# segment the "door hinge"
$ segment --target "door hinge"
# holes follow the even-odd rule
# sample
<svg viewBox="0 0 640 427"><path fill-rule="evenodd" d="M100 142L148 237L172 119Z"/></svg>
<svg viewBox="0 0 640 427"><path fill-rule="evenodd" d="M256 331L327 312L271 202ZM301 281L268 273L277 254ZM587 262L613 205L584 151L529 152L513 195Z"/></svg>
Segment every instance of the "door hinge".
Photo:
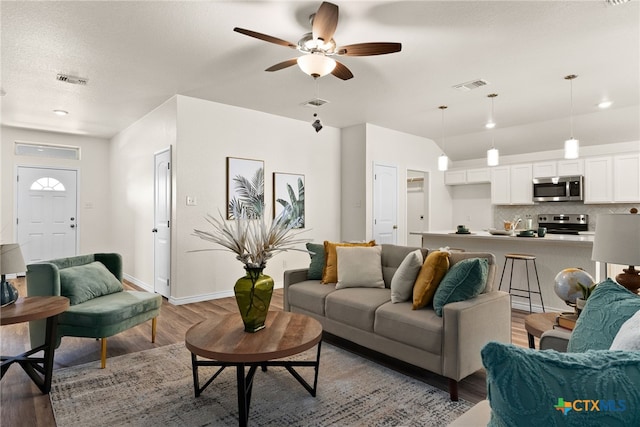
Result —
<svg viewBox="0 0 640 427"><path fill-rule="evenodd" d="M170 170L170 163L168 163L167 166L168 166L168 170Z"/></svg>
<svg viewBox="0 0 640 427"><path fill-rule="evenodd" d="M167 226L169 229L170 225L170 221L167 221Z"/></svg>
<svg viewBox="0 0 640 427"><path fill-rule="evenodd" d="M20 224L19 223L19 218L16 218L16 225Z"/></svg>

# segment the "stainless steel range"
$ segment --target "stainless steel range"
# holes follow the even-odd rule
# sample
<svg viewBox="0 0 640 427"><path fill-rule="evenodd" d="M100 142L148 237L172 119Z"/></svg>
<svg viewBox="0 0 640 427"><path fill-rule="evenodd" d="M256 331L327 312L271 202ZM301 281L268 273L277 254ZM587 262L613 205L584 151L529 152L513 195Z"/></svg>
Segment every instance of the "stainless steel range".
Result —
<svg viewBox="0 0 640 427"><path fill-rule="evenodd" d="M556 234L578 234L582 231L588 231L588 215L584 214L540 214L538 217L538 227L547 227L547 233Z"/></svg>

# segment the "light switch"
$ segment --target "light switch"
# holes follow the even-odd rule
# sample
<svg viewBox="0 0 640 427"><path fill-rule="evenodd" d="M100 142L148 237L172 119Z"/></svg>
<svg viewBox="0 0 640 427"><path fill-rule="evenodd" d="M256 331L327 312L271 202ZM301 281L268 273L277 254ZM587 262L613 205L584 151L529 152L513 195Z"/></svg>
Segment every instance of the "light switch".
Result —
<svg viewBox="0 0 640 427"><path fill-rule="evenodd" d="M195 206L197 205L197 201L196 197L192 196L187 196L186 199L186 205L189 206Z"/></svg>

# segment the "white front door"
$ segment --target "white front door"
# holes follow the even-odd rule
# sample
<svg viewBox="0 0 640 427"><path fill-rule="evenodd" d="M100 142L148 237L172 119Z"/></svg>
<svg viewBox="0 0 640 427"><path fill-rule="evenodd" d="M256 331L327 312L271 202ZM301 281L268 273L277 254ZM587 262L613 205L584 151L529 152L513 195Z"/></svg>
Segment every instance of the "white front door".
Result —
<svg viewBox="0 0 640 427"><path fill-rule="evenodd" d="M59 258L77 255L77 170L29 167L17 167L17 236L23 255L26 264Z"/></svg>
<svg viewBox="0 0 640 427"><path fill-rule="evenodd" d="M393 166L374 164L373 203L373 236L377 244L397 244L397 168Z"/></svg>
<svg viewBox="0 0 640 427"><path fill-rule="evenodd" d="M171 258L170 254L171 240L171 188L172 182L171 175L171 149L170 147L155 154L154 159L155 164L154 171L155 182L154 183L154 226L153 230L154 236L154 291L166 297L170 297L170 276Z"/></svg>

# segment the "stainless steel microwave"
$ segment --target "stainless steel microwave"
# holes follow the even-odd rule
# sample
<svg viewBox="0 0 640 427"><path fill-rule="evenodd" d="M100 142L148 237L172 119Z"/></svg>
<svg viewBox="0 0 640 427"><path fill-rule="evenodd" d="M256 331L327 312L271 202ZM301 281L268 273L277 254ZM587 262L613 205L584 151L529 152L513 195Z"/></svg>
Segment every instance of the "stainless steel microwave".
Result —
<svg viewBox="0 0 640 427"><path fill-rule="evenodd" d="M533 202L539 202L570 201L583 201L583 176L564 176L560 177L537 178L533 179Z"/></svg>

